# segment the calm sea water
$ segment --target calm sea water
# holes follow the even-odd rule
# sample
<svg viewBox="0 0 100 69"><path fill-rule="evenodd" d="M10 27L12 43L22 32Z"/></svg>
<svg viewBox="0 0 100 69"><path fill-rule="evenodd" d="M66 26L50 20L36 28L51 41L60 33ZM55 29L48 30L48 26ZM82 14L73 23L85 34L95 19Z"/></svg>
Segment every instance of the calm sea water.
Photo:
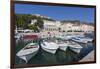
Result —
<svg viewBox="0 0 100 69"><path fill-rule="evenodd" d="M68 63L77 62L85 56L94 49L95 45L94 47L92 43L87 43L89 44L81 44L81 45L83 48L79 54L75 53L68 49L67 48L66 52L63 51L58 49L56 53L57 54L51 54L41 49L41 46L37 54L29 60L27 64L59 64ZM19 41L21 42L18 42L16 45L16 46L15 50L16 48L15 53L15 64L18 65L22 64L26 64L25 61L16 56L16 53L21 49L27 44L30 42Z"/></svg>

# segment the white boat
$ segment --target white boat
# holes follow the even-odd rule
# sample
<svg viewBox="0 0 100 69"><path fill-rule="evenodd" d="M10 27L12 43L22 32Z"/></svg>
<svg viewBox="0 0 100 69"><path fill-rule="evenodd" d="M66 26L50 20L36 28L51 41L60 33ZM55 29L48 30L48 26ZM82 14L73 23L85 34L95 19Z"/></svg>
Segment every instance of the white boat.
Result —
<svg viewBox="0 0 100 69"><path fill-rule="evenodd" d="M66 51L67 47L68 49L68 44L62 40L56 40L56 42L58 45L60 50Z"/></svg>
<svg viewBox="0 0 100 69"><path fill-rule="evenodd" d="M76 37L71 40L73 40L77 42L84 43L92 42L93 39L92 38L82 37Z"/></svg>
<svg viewBox="0 0 100 69"><path fill-rule="evenodd" d="M84 35L82 34L78 34L80 35L67 35L63 38L67 40L78 37L84 37Z"/></svg>
<svg viewBox="0 0 100 69"><path fill-rule="evenodd" d="M87 43L87 41L79 38L73 38L72 40L76 42L83 43Z"/></svg>
<svg viewBox="0 0 100 69"><path fill-rule="evenodd" d="M26 61L26 63L34 56L36 55L39 49L39 45L36 43L30 43L23 48L16 54L17 56L25 61Z"/></svg>
<svg viewBox="0 0 100 69"><path fill-rule="evenodd" d="M88 42L92 42L93 39L92 38L84 37L77 37L84 40Z"/></svg>
<svg viewBox="0 0 100 69"><path fill-rule="evenodd" d="M41 43L41 47L44 51L54 54L56 53L56 51L59 47L55 42L49 41L44 41Z"/></svg>
<svg viewBox="0 0 100 69"><path fill-rule="evenodd" d="M19 33L15 33L15 36L14 37L17 44L18 42L22 37L23 36Z"/></svg>
<svg viewBox="0 0 100 69"><path fill-rule="evenodd" d="M81 53L80 52L83 47L77 43L72 41L70 41L68 47L69 45L69 49L77 53Z"/></svg>
<svg viewBox="0 0 100 69"><path fill-rule="evenodd" d="M76 36L74 35L59 35L61 36L56 36L56 38L59 38L63 40L69 40L73 38L74 37Z"/></svg>
<svg viewBox="0 0 100 69"><path fill-rule="evenodd" d="M64 36L63 39L65 40L69 40L73 38L75 36L73 35L66 35L68 36Z"/></svg>
<svg viewBox="0 0 100 69"><path fill-rule="evenodd" d="M83 34L78 34L74 36L78 37L85 37L85 35Z"/></svg>

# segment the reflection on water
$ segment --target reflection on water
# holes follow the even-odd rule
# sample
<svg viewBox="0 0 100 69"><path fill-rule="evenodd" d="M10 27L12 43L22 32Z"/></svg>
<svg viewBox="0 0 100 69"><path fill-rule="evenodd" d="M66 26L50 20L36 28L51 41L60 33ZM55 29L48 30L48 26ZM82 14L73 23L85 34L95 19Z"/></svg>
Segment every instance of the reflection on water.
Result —
<svg viewBox="0 0 100 69"><path fill-rule="evenodd" d="M54 54L49 53L41 49L41 46L37 54L29 60L27 64L60 64L67 63L76 62L83 58L85 56L91 51L95 48L94 47L92 43L87 43L89 44L82 44L80 45L84 47L83 48L79 54L77 54L68 49L67 48L66 52L63 51L58 49L56 53ZM15 53L15 64L18 64L16 65L21 64L26 64L25 61L24 61L18 57L17 58L16 53L26 45L30 42L19 41L21 42L18 42L18 44L16 44L16 46L15 50L16 48Z"/></svg>

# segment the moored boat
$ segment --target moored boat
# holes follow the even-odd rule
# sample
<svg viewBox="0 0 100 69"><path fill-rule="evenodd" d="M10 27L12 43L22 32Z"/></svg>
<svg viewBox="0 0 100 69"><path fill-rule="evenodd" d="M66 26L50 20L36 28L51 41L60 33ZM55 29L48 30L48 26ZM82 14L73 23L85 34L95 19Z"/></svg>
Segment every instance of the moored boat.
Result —
<svg viewBox="0 0 100 69"><path fill-rule="evenodd" d="M36 43L30 43L23 48L16 54L17 56L25 61L26 61L26 63L33 57L36 55L39 49L39 45Z"/></svg>
<svg viewBox="0 0 100 69"><path fill-rule="evenodd" d="M62 40L56 40L56 42L58 45L60 50L66 51L67 47L68 49L68 44Z"/></svg>
<svg viewBox="0 0 100 69"><path fill-rule="evenodd" d="M56 51L59 47L55 42L51 41L45 41L44 39L42 43L41 41L41 47L44 51L54 54L56 53Z"/></svg>
<svg viewBox="0 0 100 69"><path fill-rule="evenodd" d="M83 47L77 43L72 41L70 41L68 45L70 50L71 50L77 53L81 53L80 52Z"/></svg>
<svg viewBox="0 0 100 69"><path fill-rule="evenodd" d="M59 38L63 40L69 40L73 38L74 37L76 36L74 35L60 35L62 36L57 36L57 38Z"/></svg>
<svg viewBox="0 0 100 69"><path fill-rule="evenodd" d="M75 37L73 38L72 39L72 40L80 43L85 43L92 42L93 39L92 38L82 37Z"/></svg>
<svg viewBox="0 0 100 69"><path fill-rule="evenodd" d="M18 43L18 42L23 36L19 33L15 33L14 39L15 37L15 42Z"/></svg>

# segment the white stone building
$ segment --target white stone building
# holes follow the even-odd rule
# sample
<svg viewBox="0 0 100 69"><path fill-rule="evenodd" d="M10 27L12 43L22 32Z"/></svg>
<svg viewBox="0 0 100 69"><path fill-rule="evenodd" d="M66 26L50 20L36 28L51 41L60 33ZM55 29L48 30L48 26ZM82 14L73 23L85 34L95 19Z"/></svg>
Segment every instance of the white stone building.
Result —
<svg viewBox="0 0 100 69"><path fill-rule="evenodd" d="M59 34L59 29L60 23L57 21L58 22L54 21L43 20L44 24L44 29L42 31L43 34L41 35L45 37L46 36L54 37L55 36L58 34Z"/></svg>
<svg viewBox="0 0 100 69"><path fill-rule="evenodd" d="M61 31L67 32L65 33L68 34L77 34L89 32L93 32L94 30L94 26L86 24L81 24L77 25L79 24L69 23L63 23L60 25Z"/></svg>
<svg viewBox="0 0 100 69"><path fill-rule="evenodd" d="M81 24L80 28L81 28L82 31L87 32L94 32L94 26L86 24Z"/></svg>
<svg viewBox="0 0 100 69"><path fill-rule="evenodd" d="M82 23L79 24L67 22L68 23L62 23L59 21L53 21L43 20L44 24L44 30L43 28L41 32L40 32L42 37L46 37L51 36L52 37L62 34L66 35L69 34L81 34L82 33L83 34L87 32L93 32L94 30L94 26L86 24L82 24ZM33 20L32 19L31 24L34 24L36 21L37 20Z"/></svg>

